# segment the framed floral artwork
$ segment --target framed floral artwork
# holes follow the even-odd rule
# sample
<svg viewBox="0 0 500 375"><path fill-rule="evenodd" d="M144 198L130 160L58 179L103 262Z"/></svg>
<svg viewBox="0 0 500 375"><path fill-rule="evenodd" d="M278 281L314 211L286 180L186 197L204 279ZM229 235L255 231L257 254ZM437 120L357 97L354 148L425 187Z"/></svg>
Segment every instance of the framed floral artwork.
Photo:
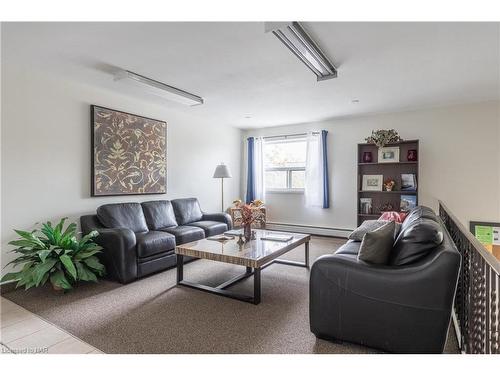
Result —
<svg viewBox="0 0 500 375"><path fill-rule="evenodd" d="M166 193L166 179L167 157L166 153L167 135L167 126L166 122L98 106L91 104L91 196L110 196L156 194Z"/></svg>

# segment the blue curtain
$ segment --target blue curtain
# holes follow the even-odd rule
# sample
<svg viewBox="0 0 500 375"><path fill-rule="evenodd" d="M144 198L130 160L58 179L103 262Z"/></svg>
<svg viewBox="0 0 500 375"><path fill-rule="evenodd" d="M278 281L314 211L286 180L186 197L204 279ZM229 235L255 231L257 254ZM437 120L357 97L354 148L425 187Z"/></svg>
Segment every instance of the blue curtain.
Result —
<svg viewBox="0 0 500 375"><path fill-rule="evenodd" d="M322 153L323 171L323 208L329 208L330 199L329 194L329 179L328 170L327 147L327 137L328 131L322 129L321 134Z"/></svg>
<svg viewBox="0 0 500 375"><path fill-rule="evenodd" d="M254 164L254 141L255 141L254 137L249 137L247 140L248 144L247 159L247 186L246 199L246 203L249 203L255 199L255 184L254 169L255 171Z"/></svg>

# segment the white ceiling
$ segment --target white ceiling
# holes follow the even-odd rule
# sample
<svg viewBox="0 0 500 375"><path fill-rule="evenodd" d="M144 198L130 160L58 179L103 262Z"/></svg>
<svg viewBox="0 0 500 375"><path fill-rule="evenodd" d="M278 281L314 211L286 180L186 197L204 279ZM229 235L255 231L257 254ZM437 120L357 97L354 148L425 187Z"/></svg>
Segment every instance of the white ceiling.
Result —
<svg viewBox="0 0 500 375"><path fill-rule="evenodd" d="M2 34L2 56L5 63L27 64L97 86L125 93L199 116L242 128L263 127L316 121L336 117L496 99L500 99L500 29L498 23L326 23L303 22L304 26L338 68L338 78L316 83L315 76L272 34L264 32L264 22L240 23L171 23L5 23ZM115 67L127 69L205 97L205 105L188 107L158 99L135 88L129 89L113 81L109 72ZM359 98L358 105L350 101Z"/></svg>

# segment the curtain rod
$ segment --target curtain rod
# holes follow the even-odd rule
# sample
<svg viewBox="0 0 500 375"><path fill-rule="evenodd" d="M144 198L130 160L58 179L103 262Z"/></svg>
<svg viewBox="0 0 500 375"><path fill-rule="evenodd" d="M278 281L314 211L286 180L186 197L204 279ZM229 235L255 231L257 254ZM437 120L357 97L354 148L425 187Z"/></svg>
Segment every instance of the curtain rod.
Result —
<svg viewBox="0 0 500 375"><path fill-rule="evenodd" d="M298 133L294 134L280 135L273 136L269 136L261 137L264 139L281 138L294 137L301 136L305 136L308 134L306 133ZM320 132L318 131L314 131L313 134L320 134Z"/></svg>

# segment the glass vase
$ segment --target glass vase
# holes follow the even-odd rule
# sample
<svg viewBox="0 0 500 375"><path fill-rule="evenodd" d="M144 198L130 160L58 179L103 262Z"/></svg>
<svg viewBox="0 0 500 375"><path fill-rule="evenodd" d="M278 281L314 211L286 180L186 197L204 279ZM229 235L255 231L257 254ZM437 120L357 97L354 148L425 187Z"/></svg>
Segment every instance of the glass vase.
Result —
<svg viewBox="0 0 500 375"><path fill-rule="evenodd" d="M244 233L245 241L247 242L251 240L252 233L251 224L248 224L244 225Z"/></svg>

